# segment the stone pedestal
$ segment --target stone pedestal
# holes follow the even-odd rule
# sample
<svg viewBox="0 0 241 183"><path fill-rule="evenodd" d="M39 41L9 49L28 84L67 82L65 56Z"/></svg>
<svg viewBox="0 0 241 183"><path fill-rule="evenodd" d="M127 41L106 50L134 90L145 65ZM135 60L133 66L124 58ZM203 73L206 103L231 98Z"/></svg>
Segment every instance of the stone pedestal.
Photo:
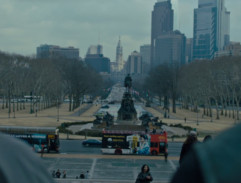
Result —
<svg viewBox="0 0 241 183"><path fill-rule="evenodd" d="M129 91L125 92L122 100L120 109L118 111L118 121L137 121L137 114L136 110L134 106L134 101L133 103L132 97Z"/></svg>

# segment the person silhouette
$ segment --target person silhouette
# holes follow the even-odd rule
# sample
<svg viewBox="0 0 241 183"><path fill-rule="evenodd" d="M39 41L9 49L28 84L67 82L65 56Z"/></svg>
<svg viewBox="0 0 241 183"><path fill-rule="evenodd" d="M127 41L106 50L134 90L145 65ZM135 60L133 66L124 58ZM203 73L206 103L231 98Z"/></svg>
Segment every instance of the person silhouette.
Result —
<svg viewBox="0 0 241 183"><path fill-rule="evenodd" d="M42 182L54 183L54 181L49 172L48 172L40 158L32 151L32 147L20 140L5 134L0 133L0 146L4 147L0 149L0 182L9 183L23 182L30 183L44 183Z"/></svg>
<svg viewBox="0 0 241 183"><path fill-rule="evenodd" d="M241 124L237 124L232 128L223 132L213 139L208 141L204 143L196 143L193 147L183 159L183 161L180 165L173 177L170 183L183 183L181 182L190 183L235 183L240 182L241 178L240 170L241 164L241 146L239 145L241 140Z"/></svg>
<svg viewBox="0 0 241 183"><path fill-rule="evenodd" d="M136 180L135 183L149 183L153 180L152 175L151 175L149 166L146 164L144 164L141 169L141 171L138 175Z"/></svg>

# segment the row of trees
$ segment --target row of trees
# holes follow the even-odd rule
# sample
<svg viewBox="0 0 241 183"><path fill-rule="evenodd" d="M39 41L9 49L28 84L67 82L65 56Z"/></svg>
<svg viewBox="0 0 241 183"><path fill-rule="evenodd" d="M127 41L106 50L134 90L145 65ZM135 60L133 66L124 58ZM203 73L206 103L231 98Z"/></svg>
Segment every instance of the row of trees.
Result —
<svg viewBox="0 0 241 183"><path fill-rule="evenodd" d="M11 101L14 99L18 101L17 99L22 99L26 95L31 95L33 98L32 110L41 109L53 106L58 106L67 95L70 101L69 106L69 110L72 111L80 105L80 98L85 94L97 94L96 91L100 91L103 81L100 75L86 66L83 62L76 60L69 60L60 58L58 59L38 59L16 55L9 54L0 52L0 74L1 78L0 83L0 94L3 99L3 103L2 108L9 107L9 114L11 110L15 110L15 103L12 103L13 107L11 107ZM16 110L20 110L25 108L24 104L20 102L16 102ZM34 100L34 96L41 96L41 100Z"/></svg>
<svg viewBox="0 0 241 183"><path fill-rule="evenodd" d="M150 72L144 83L144 88L149 90L155 95L159 97L160 101L164 100L164 109L168 109L169 105L168 104L169 99L171 99L173 112L176 112L176 101L178 98L182 102L182 106L188 109L189 108L197 112L200 105L204 108L204 115L213 116L211 108L215 107L217 116L215 117L219 120L220 114L234 118L238 120L240 119L239 114L239 106L241 102L241 57L223 57L211 61L209 60L204 60L196 61L181 67L175 64L167 65L161 65Z"/></svg>

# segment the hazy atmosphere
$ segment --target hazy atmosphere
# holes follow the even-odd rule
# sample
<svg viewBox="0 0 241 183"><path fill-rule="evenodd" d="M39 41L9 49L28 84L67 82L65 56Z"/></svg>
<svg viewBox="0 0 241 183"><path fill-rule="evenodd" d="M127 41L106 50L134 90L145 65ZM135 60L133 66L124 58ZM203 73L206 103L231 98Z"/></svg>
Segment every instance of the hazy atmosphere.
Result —
<svg viewBox="0 0 241 183"><path fill-rule="evenodd" d="M109 57L113 62L115 58L115 51L119 36L121 36L125 61L131 52L135 50L139 51L139 46L143 44L150 44L151 20L151 12L156 0L67 0L51 0L53 1L43 0L39 1L35 0L0 0L0 15L1 19L0 24L0 50L11 53L15 53L25 55L29 55L36 54L36 47L42 44L49 44L58 45L64 47L73 46L80 49L80 56L84 58L89 45L95 45L99 43L103 45L103 51L105 56ZM188 37L193 37L193 9L197 7L198 0L172 0L173 6L175 13L175 29L180 29ZM230 31L231 41L241 41L239 34L241 32L240 21L239 19L241 14L239 10L241 4L241 0L234 0L230 1L226 1L226 8L231 12L230 25Z"/></svg>

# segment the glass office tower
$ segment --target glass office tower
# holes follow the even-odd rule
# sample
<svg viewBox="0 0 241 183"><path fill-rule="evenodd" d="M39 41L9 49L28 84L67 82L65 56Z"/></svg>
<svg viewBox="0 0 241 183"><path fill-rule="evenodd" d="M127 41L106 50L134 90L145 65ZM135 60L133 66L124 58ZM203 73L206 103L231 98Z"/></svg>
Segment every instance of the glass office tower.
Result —
<svg viewBox="0 0 241 183"><path fill-rule="evenodd" d="M155 56L155 42L156 38L161 35L171 31L173 31L173 19L174 13L172 7L171 1L169 0L159 0L155 3L154 8L154 9L152 12L152 16L151 35L151 63L152 67L157 65L160 64L156 61Z"/></svg>
<svg viewBox="0 0 241 183"><path fill-rule="evenodd" d="M224 46L226 46L229 42L229 33L230 27L229 22L230 16L230 12L228 12L224 6L224 0L198 0L198 8L194 10L194 25L193 48L193 59L213 59L216 51L223 50Z"/></svg>

